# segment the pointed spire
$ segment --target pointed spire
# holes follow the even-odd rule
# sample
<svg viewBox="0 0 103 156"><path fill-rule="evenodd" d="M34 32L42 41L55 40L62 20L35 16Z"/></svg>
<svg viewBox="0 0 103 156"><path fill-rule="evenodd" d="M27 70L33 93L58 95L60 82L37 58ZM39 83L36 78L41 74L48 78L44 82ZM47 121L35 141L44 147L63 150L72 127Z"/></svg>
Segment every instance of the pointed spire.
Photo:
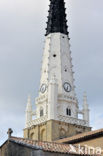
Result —
<svg viewBox="0 0 103 156"><path fill-rule="evenodd" d="M84 92L83 101L83 109L88 109L87 96L86 92Z"/></svg>
<svg viewBox="0 0 103 156"><path fill-rule="evenodd" d="M67 30L68 28L67 23L65 9L66 11L65 7L65 3L64 0L50 0L49 11L48 11L49 13L47 25L46 32L46 36L51 33L55 33L58 32L68 35L68 30Z"/></svg>
<svg viewBox="0 0 103 156"><path fill-rule="evenodd" d="M31 96L29 95L27 100L27 104L26 111L30 111L28 112L32 111L31 98Z"/></svg>
<svg viewBox="0 0 103 156"><path fill-rule="evenodd" d="M32 107L30 94L28 97L26 109L26 116L25 127L28 127L28 123L32 121Z"/></svg>
<svg viewBox="0 0 103 156"><path fill-rule="evenodd" d="M83 101L83 118L86 122L87 126L89 126L89 107L87 101L87 97L86 92L84 92Z"/></svg>

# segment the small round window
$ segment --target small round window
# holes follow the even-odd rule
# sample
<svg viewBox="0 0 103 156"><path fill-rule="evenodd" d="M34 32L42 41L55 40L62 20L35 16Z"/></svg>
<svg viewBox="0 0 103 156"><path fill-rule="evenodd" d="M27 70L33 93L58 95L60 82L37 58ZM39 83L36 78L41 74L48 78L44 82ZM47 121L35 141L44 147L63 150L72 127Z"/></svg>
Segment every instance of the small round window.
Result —
<svg viewBox="0 0 103 156"><path fill-rule="evenodd" d="M53 54L53 57L56 57L56 54Z"/></svg>
<svg viewBox="0 0 103 156"><path fill-rule="evenodd" d="M68 70L67 66L65 66L64 69L65 72L69 71Z"/></svg>

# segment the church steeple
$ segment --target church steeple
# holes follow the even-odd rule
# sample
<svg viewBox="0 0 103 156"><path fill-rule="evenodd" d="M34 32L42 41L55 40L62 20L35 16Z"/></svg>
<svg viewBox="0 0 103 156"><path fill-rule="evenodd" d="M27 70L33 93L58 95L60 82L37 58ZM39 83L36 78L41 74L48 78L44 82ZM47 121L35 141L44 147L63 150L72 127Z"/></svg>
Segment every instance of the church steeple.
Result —
<svg viewBox="0 0 103 156"><path fill-rule="evenodd" d="M30 99L28 102L26 113L26 126L24 132L25 139L26 138L32 138L33 140L52 141L58 140L58 139L71 136L78 133L79 132L84 132L89 130L89 122L87 106L86 100L84 98L84 106L82 112L79 108L77 97L76 97L74 81L72 59L71 54L70 45L67 27L67 23L65 10L65 5L64 0L50 0L49 13L46 32L44 49L42 61L41 75L40 82L40 86L38 96L35 100L36 109L34 114L31 106ZM84 115L82 120L78 118L79 114L79 113L83 115Z"/></svg>
<svg viewBox="0 0 103 156"><path fill-rule="evenodd" d="M51 33L55 33L58 32L68 35L68 30L67 30L68 28L67 23L65 9L66 11L65 7L65 3L64 0L50 0L49 11L48 11L49 13L47 25L46 32L46 36Z"/></svg>

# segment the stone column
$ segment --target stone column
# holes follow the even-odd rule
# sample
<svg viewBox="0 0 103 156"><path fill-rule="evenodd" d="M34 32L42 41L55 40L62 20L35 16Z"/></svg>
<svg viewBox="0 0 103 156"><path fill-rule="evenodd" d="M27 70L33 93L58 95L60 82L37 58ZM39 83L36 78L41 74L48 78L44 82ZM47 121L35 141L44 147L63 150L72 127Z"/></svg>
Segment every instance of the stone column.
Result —
<svg viewBox="0 0 103 156"><path fill-rule="evenodd" d="M57 81L55 76L54 74L49 83L48 94L48 120L54 119L55 121L57 118L57 102L58 90L58 86Z"/></svg>

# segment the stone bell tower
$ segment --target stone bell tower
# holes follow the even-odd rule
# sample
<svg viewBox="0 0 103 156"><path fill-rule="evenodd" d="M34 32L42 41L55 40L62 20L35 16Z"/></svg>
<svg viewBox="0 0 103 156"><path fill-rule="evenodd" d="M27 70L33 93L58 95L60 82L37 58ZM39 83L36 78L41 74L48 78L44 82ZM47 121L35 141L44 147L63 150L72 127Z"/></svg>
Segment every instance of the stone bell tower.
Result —
<svg viewBox="0 0 103 156"><path fill-rule="evenodd" d="M87 102L86 95L84 96L83 101L83 110L79 110L78 102L75 91L74 80L73 76L71 51L70 50L70 42L66 17L65 8L65 4L64 0L50 0L49 10L49 14L47 24L45 39L44 51L42 61L42 66L40 83L40 87L38 96L35 101L36 106L36 110L34 111L32 110L32 106L30 101L30 97L29 97L26 110L26 123L24 131L24 137L36 140L51 141L53 141L62 138L67 137L90 130L89 123L89 111ZM78 114L82 114L83 115L83 119L78 119ZM33 121L32 117L34 116L36 117Z"/></svg>

